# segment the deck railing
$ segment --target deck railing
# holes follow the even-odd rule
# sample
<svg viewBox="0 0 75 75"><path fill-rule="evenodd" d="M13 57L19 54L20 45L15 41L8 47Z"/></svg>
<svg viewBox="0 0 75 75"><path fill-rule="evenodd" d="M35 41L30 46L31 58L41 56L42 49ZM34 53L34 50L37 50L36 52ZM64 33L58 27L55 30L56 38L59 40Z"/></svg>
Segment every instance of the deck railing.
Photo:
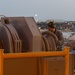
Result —
<svg viewBox="0 0 75 75"><path fill-rule="evenodd" d="M36 57L36 58L40 57L38 58L43 57L47 57L54 56L52 57L56 56L60 56L58 57L62 56L66 57L65 58L66 65L65 63L66 66L65 71L65 75L69 75L69 48L67 46L66 49L65 47L63 51L58 51L54 52L56 51L48 52L35 52L21 53L7 53L5 54L3 49L0 49L0 75L3 75L3 61L4 59L8 59L11 58L9 59L16 58L31 58ZM46 73L47 70L45 70L44 75L47 75L47 71Z"/></svg>

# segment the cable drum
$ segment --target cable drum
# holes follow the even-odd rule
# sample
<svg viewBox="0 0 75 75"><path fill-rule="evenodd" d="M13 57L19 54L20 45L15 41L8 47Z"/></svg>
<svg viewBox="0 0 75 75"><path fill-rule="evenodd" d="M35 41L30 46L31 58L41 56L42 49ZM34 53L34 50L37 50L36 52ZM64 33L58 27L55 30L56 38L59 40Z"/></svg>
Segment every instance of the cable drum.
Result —
<svg viewBox="0 0 75 75"><path fill-rule="evenodd" d="M44 31L46 32L42 32L43 40L45 44L46 48L45 52L46 51L56 51L56 47L57 45L58 39L56 35L49 31Z"/></svg>
<svg viewBox="0 0 75 75"><path fill-rule="evenodd" d="M13 44L11 36L7 28L2 24L0 24L0 37L2 41L2 44L4 49L4 53L12 53L13 51Z"/></svg>
<svg viewBox="0 0 75 75"><path fill-rule="evenodd" d="M43 40L45 47L45 51L49 51L49 45L48 41L45 36L41 37L43 38Z"/></svg>
<svg viewBox="0 0 75 75"><path fill-rule="evenodd" d="M4 49L2 40L1 39L1 35L0 37L0 49Z"/></svg>
<svg viewBox="0 0 75 75"><path fill-rule="evenodd" d="M42 32L42 35L50 35L54 38L56 45L58 43L58 39L56 35L50 31L49 31Z"/></svg>
<svg viewBox="0 0 75 75"><path fill-rule="evenodd" d="M54 38L50 35L49 37L49 35L45 37L47 38L49 45L49 50L47 51L56 51L56 46Z"/></svg>
<svg viewBox="0 0 75 75"><path fill-rule="evenodd" d="M8 28L8 29L12 37L13 41L13 45L14 51L15 53L20 52L21 52L22 48L22 41L20 39L18 34L16 30L13 26L14 25L9 24L5 26Z"/></svg>
<svg viewBox="0 0 75 75"><path fill-rule="evenodd" d="M22 41L20 39L18 34L16 30L13 26L14 25L8 24L0 24L0 49L4 49L4 53L14 53L21 52L22 48Z"/></svg>
<svg viewBox="0 0 75 75"><path fill-rule="evenodd" d="M46 49L45 43L43 39L42 40L42 51L45 51Z"/></svg>

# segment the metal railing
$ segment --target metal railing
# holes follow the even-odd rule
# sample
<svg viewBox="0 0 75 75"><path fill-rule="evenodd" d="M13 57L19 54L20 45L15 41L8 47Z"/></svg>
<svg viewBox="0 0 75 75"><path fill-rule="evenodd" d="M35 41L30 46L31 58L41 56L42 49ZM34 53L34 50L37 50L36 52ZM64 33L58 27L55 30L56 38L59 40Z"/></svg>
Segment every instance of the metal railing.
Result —
<svg viewBox="0 0 75 75"><path fill-rule="evenodd" d="M39 58L43 57L47 57L54 56L52 57L56 56L60 56L58 57L62 56L66 57L65 58L66 65L65 63L66 66L65 71L65 75L69 75L69 48L67 46L66 49L65 47L63 51L59 51L45 52L35 52L21 53L6 53L5 55L3 51L5 50L1 49L0 50L0 75L3 75L3 60L6 59L19 58L30 58L37 57L35 58L41 57ZM46 68L45 70L43 73L44 75L48 75L46 71L48 70ZM43 65L45 66L47 64ZM45 68L47 67L45 67L43 67Z"/></svg>

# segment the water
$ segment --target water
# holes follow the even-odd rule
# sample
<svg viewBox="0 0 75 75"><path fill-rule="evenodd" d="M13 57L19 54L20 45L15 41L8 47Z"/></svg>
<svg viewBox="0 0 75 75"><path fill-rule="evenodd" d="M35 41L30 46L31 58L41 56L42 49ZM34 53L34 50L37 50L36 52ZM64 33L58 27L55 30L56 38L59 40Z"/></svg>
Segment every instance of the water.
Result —
<svg viewBox="0 0 75 75"><path fill-rule="evenodd" d="M75 32L63 32L62 31L64 38L68 39L73 33L75 33Z"/></svg>

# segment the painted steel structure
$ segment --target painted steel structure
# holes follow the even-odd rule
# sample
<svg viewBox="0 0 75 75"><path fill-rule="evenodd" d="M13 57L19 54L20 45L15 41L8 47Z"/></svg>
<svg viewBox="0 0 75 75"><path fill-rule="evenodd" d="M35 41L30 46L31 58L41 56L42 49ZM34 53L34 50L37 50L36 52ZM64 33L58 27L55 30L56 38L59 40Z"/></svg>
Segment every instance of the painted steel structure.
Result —
<svg viewBox="0 0 75 75"><path fill-rule="evenodd" d="M35 52L21 53L10 53L4 54L3 50L4 51L3 49L0 49L0 75L3 75L3 61L6 59L8 59L19 58L17 59L21 58L25 58L23 59L28 58L34 58L34 57L38 58L39 57L40 58L45 57L56 56L54 57L58 56L61 57L59 56L64 56L65 58L66 65L65 70L65 75L69 75L69 48L67 46L66 49L65 47L63 51L59 51L55 52L56 51L48 52ZM47 66L47 62L45 61L43 61L44 65L43 63L44 70L43 73L44 75L48 75L47 72L48 74ZM40 63L41 69L42 67ZM40 59L39 62L41 62ZM38 72L41 73L41 72L42 71ZM41 75L41 74L40 73L40 75Z"/></svg>

